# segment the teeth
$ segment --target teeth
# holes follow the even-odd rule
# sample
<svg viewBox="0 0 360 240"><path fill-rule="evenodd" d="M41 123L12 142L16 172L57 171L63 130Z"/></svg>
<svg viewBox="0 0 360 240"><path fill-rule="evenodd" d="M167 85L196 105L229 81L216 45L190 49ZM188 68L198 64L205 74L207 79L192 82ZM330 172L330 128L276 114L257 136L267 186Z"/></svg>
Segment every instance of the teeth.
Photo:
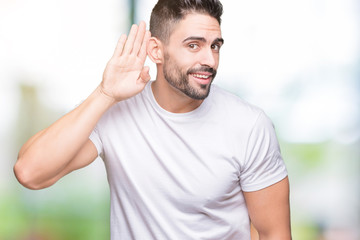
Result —
<svg viewBox="0 0 360 240"><path fill-rule="evenodd" d="M205 79L209 78L210 77L206 75L194 74L192 75L195 77Z"/></svg>

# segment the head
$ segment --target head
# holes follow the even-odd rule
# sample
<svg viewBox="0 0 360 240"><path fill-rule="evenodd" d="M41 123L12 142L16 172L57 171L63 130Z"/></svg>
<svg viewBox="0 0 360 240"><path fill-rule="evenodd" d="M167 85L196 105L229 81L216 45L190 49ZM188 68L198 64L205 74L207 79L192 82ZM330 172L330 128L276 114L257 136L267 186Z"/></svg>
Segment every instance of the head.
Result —
<svg viewBox="0 0 360 240"><path fill-rule="evenodd" d="M155 42L160 54L157 62L149 54L151 59L158 64L158 77L160 70L162 75L171 86L188 96L194 99L203 99L208 96L210 89L211 83L215 76L219 61L219 50L223 42L220 27L222 11L222 4L217 0L159 0L152 12L150 23L150 30L152 34L152 46Z"/></svg>
<svg viewBox="0 0 360 240"><path fill-rule="evenodd" d="M218 21L219 25L221 24L221 16L223 12L223 7L219 0L159 0L152 10L150 21L150 31L153 37L155 37L162 41L165 45L167 43L172 32L175 26L179 21L184 19L189 13L198 13L210 16L214 18Z"/></svg>

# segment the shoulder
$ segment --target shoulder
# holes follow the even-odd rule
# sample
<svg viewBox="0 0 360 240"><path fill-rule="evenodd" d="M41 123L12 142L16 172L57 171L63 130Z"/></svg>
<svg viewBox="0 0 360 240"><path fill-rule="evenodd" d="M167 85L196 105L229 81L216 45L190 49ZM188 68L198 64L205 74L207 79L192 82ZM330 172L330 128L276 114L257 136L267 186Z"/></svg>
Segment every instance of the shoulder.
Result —
<svg viewBox="0 0 360 240"><path fill-rule="evenodd" d="M101 126L111 124L116 124L120 122L121 121L127 120L136 116L142 113L144 109L144 108L148 107L147 92L143 91L138 94L132 97L117 103L105 112L98 123Z"/></svg>
<svg viewBox="0 0 360 240"><path fill-rule="evenodd" d="M216 85L213 85L211 90L212 94L210 99L211 105L216 111L221 112L221 114L232 119L244 121L249 121L253 123L256 122L259 117L264 114L263 110L257 106L254 105L248 102L237 95L226 90Z"/></svg>
<svg viewBox="0 0 360 240"><path fill-rule="evenodd" d="M218 86L214 85L213 94L210 100L211 104L212 112L218 116L219 122L221 122L224 127L229 128L235 133L239 135L246 136L262 134L267 133L273 135L274 127L272 120L268 116L263 109L248 102L236 95Z"/></svg>

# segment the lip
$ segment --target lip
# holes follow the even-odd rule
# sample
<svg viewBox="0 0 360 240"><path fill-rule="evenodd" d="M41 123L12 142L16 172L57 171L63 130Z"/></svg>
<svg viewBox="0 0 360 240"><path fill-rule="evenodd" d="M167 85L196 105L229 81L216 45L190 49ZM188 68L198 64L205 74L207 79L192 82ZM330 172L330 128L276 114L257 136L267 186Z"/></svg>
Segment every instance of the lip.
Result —
<svg viewBox="0 0 360 240"><path fill-rule="evenodd" d="M191 73L190 76L198 83L202 85L206 85L210 83L212 79L213 74L212 74L208 72L197 72L195 73Z"/></svg>

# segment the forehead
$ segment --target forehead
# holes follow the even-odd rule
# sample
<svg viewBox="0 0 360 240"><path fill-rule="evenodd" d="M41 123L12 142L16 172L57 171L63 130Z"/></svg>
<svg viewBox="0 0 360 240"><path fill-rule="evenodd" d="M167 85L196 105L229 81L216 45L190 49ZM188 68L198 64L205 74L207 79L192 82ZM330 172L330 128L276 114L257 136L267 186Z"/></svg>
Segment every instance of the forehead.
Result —
<svg viewBox="0 0 360 240"><path fill-rule="evenodd" d="M177 23L174 27L174 29L170 37L170 42L173 40L181 41L191 36L204 37L206 40L211 41L217 38L221 38L221 29L219 24L217 20L209 15L196 13L188 13L186 17Z"/></svg>

